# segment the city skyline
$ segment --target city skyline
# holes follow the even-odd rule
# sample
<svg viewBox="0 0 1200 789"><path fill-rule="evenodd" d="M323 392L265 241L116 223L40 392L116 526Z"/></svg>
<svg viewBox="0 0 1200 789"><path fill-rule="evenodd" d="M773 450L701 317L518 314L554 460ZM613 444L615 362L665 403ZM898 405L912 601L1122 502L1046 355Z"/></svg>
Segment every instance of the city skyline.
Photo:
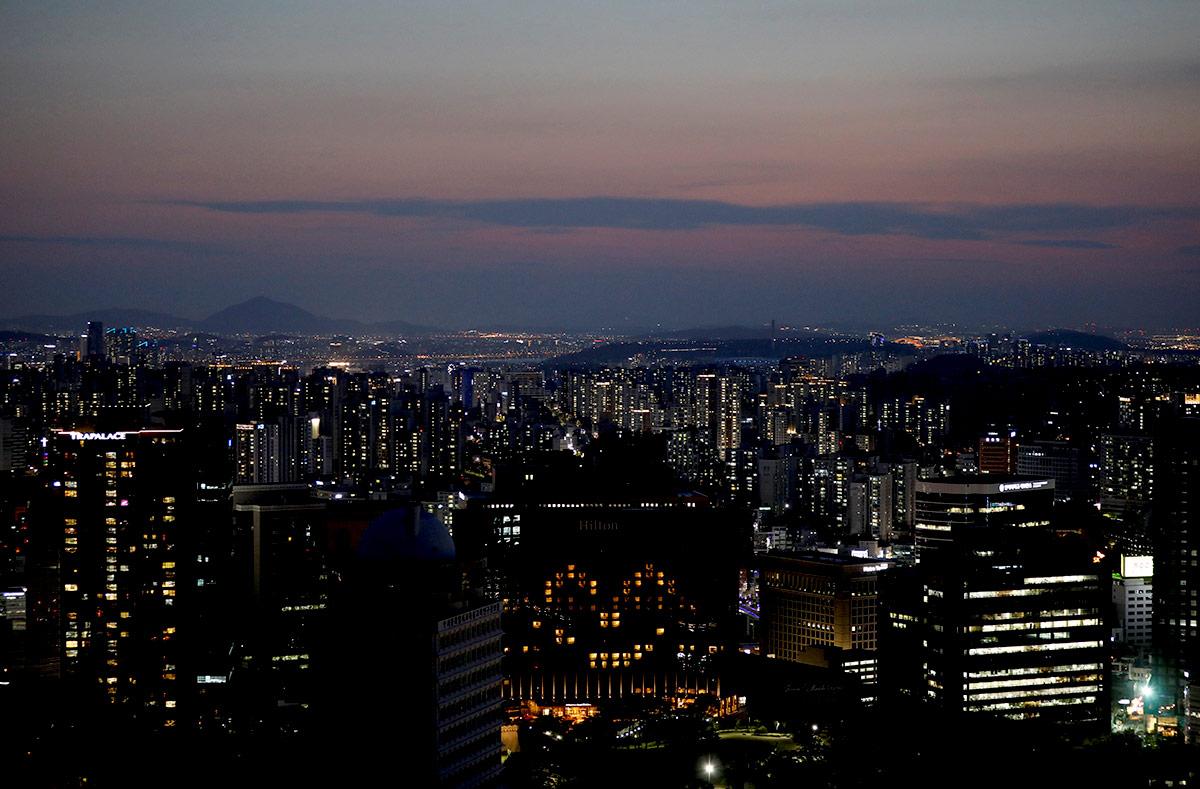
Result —
<svg viewBox="0 0 1200 789"><path fill-rule="evenodd" d="M1193 47L1200 11L1192 4L982 5L862 6L812 3L738 11L709 6L585 8L531 3L512 8L366 5L337 13L280 6L66 9L14 5L1 12L5 94L14 119L1 134L0 262L10 286L0 296L0 315L63 313L126 305L198 318L229 305L231 292L266 295L325 315L432 325L636 326L864 320L885 324L966 320L1023 325L1195 326L1200 275L1200 209L1193 192L1200 173L1200 65Z"/></svg>
<svg viewBox="0 0 1200 789"><path fill-rule="evenodd" d="M51 3L0 2L0 637L0 786L401 786L494 789L600 786L856 788L869 785L1186 786L1200 781L1200 9L1198 0L767 0L761 3L426 0Z"/></svg>

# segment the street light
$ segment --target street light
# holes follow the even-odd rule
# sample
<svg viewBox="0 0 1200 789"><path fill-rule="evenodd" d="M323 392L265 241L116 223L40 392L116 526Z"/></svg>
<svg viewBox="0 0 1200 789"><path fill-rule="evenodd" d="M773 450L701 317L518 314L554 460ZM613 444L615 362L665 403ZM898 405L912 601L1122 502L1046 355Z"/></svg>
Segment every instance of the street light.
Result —
<svg viewBox="0 0 1200 789"><path fill-rule="evenodd" d="M713 762L709 761L704 764L704 767L703 767L706 778L711 778L715 771L715 767Z"/></svg>

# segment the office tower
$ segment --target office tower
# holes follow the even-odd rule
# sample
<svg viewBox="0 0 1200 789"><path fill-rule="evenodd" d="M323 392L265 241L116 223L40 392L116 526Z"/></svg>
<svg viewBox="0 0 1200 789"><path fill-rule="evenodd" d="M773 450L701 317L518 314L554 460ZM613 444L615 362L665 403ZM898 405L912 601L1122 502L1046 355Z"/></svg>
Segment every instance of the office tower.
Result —
<svg viewBox="0 0 1200 789"><path fill-rule="evenodd" d="M268 485L235 485L232 489L235 551L245 599L250 604L242 607L243 668L250 673L244 683L253 687L257 697L265 699L280 712L296 711L313 700L313 655L328 606L330 575L325 525L326 504L315 499L306 484L272 484ZM243 683L235 670L234 682Z"/></svg>
<svg viewBox="0 0 1200 789"><path fill-rule="evenodd" d="M1114 574L1112 585L1112 599L1115 617L1112 627L1114 640L1140 650L1150 649L1151 644L1153 609L1153 558L1148 556L1128 556L1122 555L1119 573Z"/></svg>
<svg viewBox="0 0 1200 789"><path fill-rule="evenodd" d="M783 455L776 457L763 457L758 459L758 487L759 493L758 502L760 506L769 508L776 514L783 513L790 505L793 495L793 486L796 475L796 458L789 455Z"/></svg>
<svg viewBox="0 0 1200 789"><path fill-rule="evenodd" d="M82 354L84 358L93 359L103 359L105 355L105 340L103 323L96 321L88 321L86 333L82 339Z"/></svg>
<svg viewBox="0 0 1200 789"><path fill-rule="evenodd" d="M1053 441L1034 441L1020 444L1017 448L1016 473L1020 476L1027 477L1048 478L1055 480L1055 494L1060 500L1064 500L1087 487L1087 480L1084 474L1080 450L1065 442Z"/></svg>
<svg viewBox="0 0 1200 789"><path fill-rule="evenodd" d="M1195 743L1200 736L1200 564L1197 556L1200 551L1200 419L1185 418L1173 421L1162 430L1155 445L1154 544L1154 619L1153 636L1155 659L1153 686L1164 703L1175 703L1181 721L1186 720L1186 738Z"/></svg>
<svg viewBox="0 0 1200 789"><path fill-rule="evenodd" d="M878 680L878 646L879 574L888 568L886 562L819 553L770 553L760 558L760 612L761 652L769 657L833 669L857 676L862 683L862 700L872 702L876 699Z"/></svg>
<svg viewBox="0 0 1200 789"><path fill-rule="evenodd" d="M980 473L989 474L1011 475L1015 472L1017 448L1015 438L1010 431L990 431L979 439L978 448L978 466Z"/></svg>
<svg viewBox="0 0 1200 789"><path fill-rule="evenodd" d="M916 482L914 523L916 556L919 564L943 547L955 551L959 550L958 535L968 536L974 533L1000 535L1022 529L1044 529L1052 526L1054 482L1050 480L1003 479L997 480L979 477L957 477L950 479L923 479Z"/></svg>
<svg viewBox="0 0 1200 789"><path fill-rule="evenodd" d="M187 592L189 508L196 488L181 430L131 430L116 432L56 431L49 439L45 474L48 496L34 526L45 535L56 535L61 544L59 605L61 671L84 698L95 697L126 708L155 725L171 729L181 720L180 704L189 692L186 657L179 652L180 595Z"/></svg>
<svg viewBox="0 0 1200 789"><path fill-rule="evenodd" d="M1105 618L1111 592L1089 549L1072 538L1057 538L1052 529L1054 481L988 477L918 482L916 500L917 571L922 585L921 623L923 688L926 699L950 715L990 713L1006 717L1062 724L1066 733L1077 736L1107 731L1106 659L1108 634Z"/></svg>
<svg viewBox="0 0 1200 789"><path fill-rule="evenodd" d="M360 539L344 597L339 598L333 652L331 738L356 756L341 776L354 782L375 781L381 773L400 768L413 786L475 787L491 784L500 771L501 637L501 603L481 599L467 588L453 538L436 517L417 506L387 512L372 521ZM401 764L397 764L397 746L402 748Z"/></svg>
<svg viewBox="0 0 1200 789"><path fill-rule="evenodd" d="M508 387L509 395L514 401L522 396L544 401L548 397L545 387L544 374L539 370L530 370L528 371L508 371L502 375Z"/></svg>

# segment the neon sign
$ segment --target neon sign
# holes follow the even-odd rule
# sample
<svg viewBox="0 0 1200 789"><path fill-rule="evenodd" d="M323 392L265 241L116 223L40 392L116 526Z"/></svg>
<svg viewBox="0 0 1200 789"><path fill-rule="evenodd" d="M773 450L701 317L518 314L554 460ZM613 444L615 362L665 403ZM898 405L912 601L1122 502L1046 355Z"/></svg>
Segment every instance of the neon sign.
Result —
<svg viewBox="0 0 1200 789"><path fill-rule="evenodd" d="M1050 483L1044 480L1043 481L1008 483L1003 483L999 485L999 491L1004 492L1018 490L1029 490L1042 488Z"/></svg>
<svg viewBox="0 0 1200 789"><path fill-rule="evenodd" d="M85 441L117 441L124 440L128 437L143 434L170 434L183 432L182 429L153 429L149 430L137 430L102 432L96 431L86 431L64 430L55 431L58 435L67 437L72 440Z"/></svg>

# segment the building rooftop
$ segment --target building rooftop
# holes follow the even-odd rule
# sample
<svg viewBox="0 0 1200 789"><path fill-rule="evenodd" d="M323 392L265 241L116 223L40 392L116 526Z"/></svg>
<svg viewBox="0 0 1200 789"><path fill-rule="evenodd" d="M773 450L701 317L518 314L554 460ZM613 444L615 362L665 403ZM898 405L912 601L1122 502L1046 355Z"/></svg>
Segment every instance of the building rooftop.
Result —
<svg viewBox="0 0 1200 789"><path fill-rule="evenodd" d="M448 530L437 517L417 506L390 510L372 521L360 539L358 546L358 554L361 559L378 562L441 562L454 561L456 554L455 544Z"/></svg>

